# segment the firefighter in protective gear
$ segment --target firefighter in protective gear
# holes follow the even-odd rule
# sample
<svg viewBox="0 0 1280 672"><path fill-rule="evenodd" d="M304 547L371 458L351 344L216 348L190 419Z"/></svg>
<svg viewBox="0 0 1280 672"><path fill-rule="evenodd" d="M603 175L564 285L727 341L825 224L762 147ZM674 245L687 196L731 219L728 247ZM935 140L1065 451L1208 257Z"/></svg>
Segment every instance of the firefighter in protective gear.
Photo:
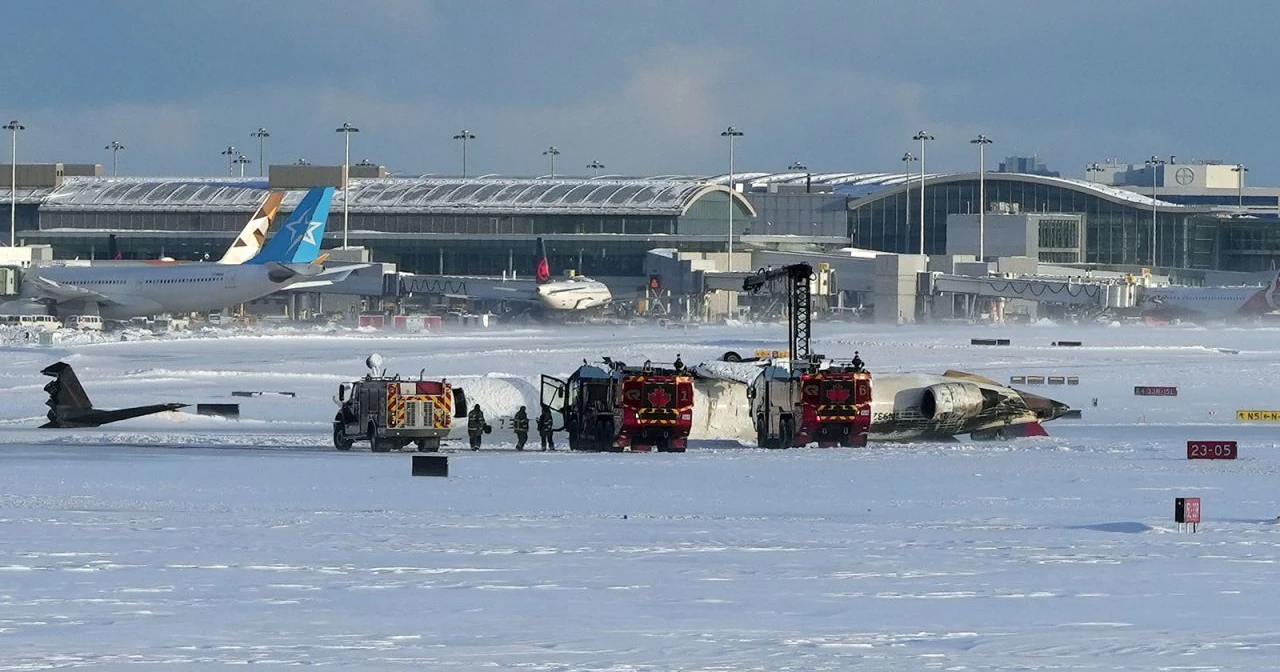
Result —
<svg viewBox="0 0 1280 672"><path fill-rule="evenodd" d="M513 418L512 423L512 427L515 433L517 439L516 450L523 451L528 439L529 427L529 420L525 406L521 406Z"/></svg>
<svg viewBox="0 0 1280 672"><path fill-rule="evenodd" d="M481 441L486 425L485 416L479 405L475 404L472 410L468 413L467 430L471 449L475 451L480 449Z"/></svg>
<svg viewBox="0 0 1280 672"><path fill-rule="evenodd" d="M537 429L540 437L541 449L544 451L555 451L553 440L553 420L549 407L543 407L542 411L537 420Z"/></svg>
<svg viewBox="0 0 1280 672"><path fill-rule="evenodd" d="M859 351L855 351L854 356L851 363L855 372L864 372L864 361L860 357Z"/></svg>

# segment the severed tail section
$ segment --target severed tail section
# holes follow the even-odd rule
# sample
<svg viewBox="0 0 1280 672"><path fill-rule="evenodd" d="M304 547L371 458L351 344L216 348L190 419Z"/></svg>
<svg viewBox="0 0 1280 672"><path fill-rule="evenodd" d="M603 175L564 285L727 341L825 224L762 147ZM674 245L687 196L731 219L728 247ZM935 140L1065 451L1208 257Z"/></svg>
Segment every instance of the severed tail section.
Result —
<svg viewBox="0 0 1280 672"><path fill-rule="evenodd" d="M46 405L50 408L47 414L48 422L40 428L72 428L95 427L112 422L182 408L188 405L177 403L157 404L111 410L94 409L71 365L62 362L58 362L40 371L45 375L55 378L43 388L49 395Z"/></svg>

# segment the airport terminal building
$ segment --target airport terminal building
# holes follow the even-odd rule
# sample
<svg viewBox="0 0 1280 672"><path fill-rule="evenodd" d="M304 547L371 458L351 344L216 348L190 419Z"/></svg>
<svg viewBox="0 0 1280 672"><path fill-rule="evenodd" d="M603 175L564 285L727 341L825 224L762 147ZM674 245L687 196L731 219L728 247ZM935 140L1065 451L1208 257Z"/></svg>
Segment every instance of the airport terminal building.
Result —
<svg viewBox="0 0 1280 672"><path fill-rule="evenodd" d="M770 248L832 251L849 246L896 253L917 253L921 246L920 176L897 173L735 173L732 190L727 176L598 177L594 178L387 177L384 170L352 166L349 193L335 195L325 247L342 245L345 208L349 245L369 248L375 261L397 264L400 270L428 274L491 275L530 273L537 237L546 239L555 272L571 269L596 278L642 278L645 254L655 247L698 253L723 252L731 232L737 249ZM306 187L342 184L342 166L271 166L270 178L111 178L62 164L20 166L16 199L19 243L53 245L57 258L218 258L271 188L293 189L282 208L290 211ZM990 172L982 177L988 215L1037 215L1043 261L1068 262L1073 249L1080 263L1141 266L1161 267L1242 271L1265 270L1280 260L1279 213L1269 196L1259 201L1251 189L1247 208L1200 202L1184 193L1165 199L1098 182L1035 174ZM933 255L977 252L950 244L948 231L959 231L980 209L978 173L949 173L924 176L924 251ZM0 214L8 216L10 190L0 186Z"/></svg>

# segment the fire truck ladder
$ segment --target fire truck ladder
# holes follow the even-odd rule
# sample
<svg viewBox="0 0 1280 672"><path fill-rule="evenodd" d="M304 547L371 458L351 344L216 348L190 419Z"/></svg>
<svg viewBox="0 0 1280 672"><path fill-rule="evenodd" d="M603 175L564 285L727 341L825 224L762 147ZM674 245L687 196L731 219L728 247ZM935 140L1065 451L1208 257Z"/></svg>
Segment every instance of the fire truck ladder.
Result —
<svg viewBox="0 0 1280 672"><path fill-rule="evenodd" d="M811 348L811 282L813 275L813 268L807 262L785 266L775 269L762 269L752 276L745 279L743 283L743 291L754 293L775 282L785 280L789 293L788 297L789 323L789 356L788 371L794 371L796 362L801 362L803 366L808 366L812 355Z"/></svg>

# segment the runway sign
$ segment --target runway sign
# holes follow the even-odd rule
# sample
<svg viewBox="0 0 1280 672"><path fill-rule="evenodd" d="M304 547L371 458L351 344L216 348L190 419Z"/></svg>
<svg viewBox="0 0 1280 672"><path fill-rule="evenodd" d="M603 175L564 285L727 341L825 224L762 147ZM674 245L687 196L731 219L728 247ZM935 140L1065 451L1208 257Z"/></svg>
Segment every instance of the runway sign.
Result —
<svg viewBox="0 0 1280 672"><path fill-rule="evenodd" d="M1177 388L1174 386L1134 386L1134 395L1139 396L1177 396Z"/></svg>
<svg viewBox="0 0 1280 672"><path fill-rule="evenodd" d="M1280 411L1270 410L1239 410L1235 413L1238 421L1280 421Z"/></svg>
<svg viewBox="0 0 1280 672"><path fill-rule="evenodd" d="M1187 441L1187 459L1224 459L1235 460L1238 455L1237 441Z"/></svg>
<svg viewBox="0 0 1280 672"><path fill-rule="evenodd" d="M1175 499L1175 521L1179 526L1180 531L1184 524L1189 526L1195 532L1201 520L1201 499L1197 497L1195 498L1184 498L1180 497Z"/></svg>

